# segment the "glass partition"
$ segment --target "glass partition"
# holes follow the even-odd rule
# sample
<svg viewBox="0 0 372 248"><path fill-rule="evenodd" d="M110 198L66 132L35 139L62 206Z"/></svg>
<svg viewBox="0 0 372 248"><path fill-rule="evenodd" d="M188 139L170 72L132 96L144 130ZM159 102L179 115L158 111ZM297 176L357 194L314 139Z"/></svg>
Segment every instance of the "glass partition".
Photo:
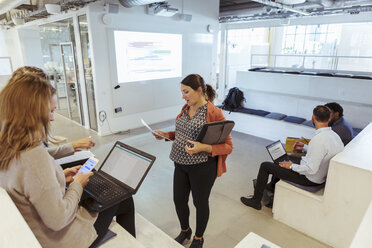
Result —
<svg viewBox="0 0 372 248"><path fill-rule="evenodd" d="M95 99L95 95L93 79L92 70L91 58L90 45L88 31L88 26L86 14L78 17L79 28L81 47L83 60L84 72L84 76L86 92L87 100L88 112L90 127L92 129L98 131L97 122L96 104Z"/></svg>
<svg viewBox="0 0 372 248"><path fill-rule="evenodd" d="M51 82L57 91L57 107L56 112L83 125L84 125L83 110L82 111L80 88L78 73L78 69L76 61L76 45L74 31L73 18L63 20L46 24L40 26L40 35L42 52L43 56L44 70L48 73Z"/></svg>

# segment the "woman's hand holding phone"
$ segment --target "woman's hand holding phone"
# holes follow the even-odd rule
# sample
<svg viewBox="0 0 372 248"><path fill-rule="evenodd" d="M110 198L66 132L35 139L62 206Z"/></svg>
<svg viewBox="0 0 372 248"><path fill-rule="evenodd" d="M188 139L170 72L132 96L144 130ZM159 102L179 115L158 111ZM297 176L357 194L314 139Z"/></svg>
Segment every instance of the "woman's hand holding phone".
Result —
<svg viewBox="0 0 372 248"><path fill-rule="evenodd" d="M89 179L93 174L93 172L89 172L87 173L79 173L74 176L74 180L73 181L79 182L82 186L83 188L88 184L89 180Z"/></svg>
<svg viewBox="0 0 372 248"><path fill-rule="evenodd" d="M93 171L92 173L91 171L98 162L99 161L98 159L94 157L90 157L84 164L83 166L80 166L79 170L76 172L78 173L73 176L74 181L79 181L84 188L89 181L89 177L93 175Z"/></svg>
<svg viewBox="0 0 372 248"><path fill-rule="evenodd" d="M69 183L73 181L73 178L78 171L82 166L83 165L78 165L80 166L76 166L69 168L64 169L65 178L67 183Z"/></svg>

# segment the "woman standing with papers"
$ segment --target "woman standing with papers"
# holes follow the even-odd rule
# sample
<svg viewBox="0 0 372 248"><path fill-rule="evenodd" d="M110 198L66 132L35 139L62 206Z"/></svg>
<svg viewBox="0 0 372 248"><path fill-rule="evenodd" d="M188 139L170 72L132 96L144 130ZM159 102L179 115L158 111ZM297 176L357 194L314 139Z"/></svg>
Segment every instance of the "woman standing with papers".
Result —
<svg viewBox="0 0 372 248"><path fill-rule="evenodd" d="M183 98L186 102L176 120L176 126L175 131L168 132L156 131L160 136L155 135L156 138L160 140L164 137L170 140L174 141L171 149L170 158L175 164L173 192L173 197L177 213L181 227L181 233L174 239L181 244L186 240L191 238L192 231L189 225L189 209L188 202L190 191L193 197L193 202L196 208L196 232L190 248L202 247L204 242L203 235L207 225L209 217L209 196L216 177L221 176L226 170L226 165L225 163L227 155L231 153L233 148L231 136L222 144L210 145L194 141L205 123L220 121L226 120L221 110L212 104L215 97L215 92L211 85L205 83L204 79L200 75L192 74L186 77L181 83L181 89Z"/></svg>

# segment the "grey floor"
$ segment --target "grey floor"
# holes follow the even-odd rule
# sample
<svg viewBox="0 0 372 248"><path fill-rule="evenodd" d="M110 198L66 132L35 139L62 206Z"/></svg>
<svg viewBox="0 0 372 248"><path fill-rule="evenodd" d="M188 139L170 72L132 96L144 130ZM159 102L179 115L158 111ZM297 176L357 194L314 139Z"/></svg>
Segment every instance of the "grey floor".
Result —
<svg viewBox="0 0 372 248"><path fill-rule="evenodd" d="M228 248L233 247L250 232L254 232L259 235L282 247L295 248L319 248L328 246L273 219L271 209L264 207L259 211L247 207L240 203L239 198L244 195L250 195L253 191L252 181L256 176L261 162L269 159L265 146L271 141L248 135L232 132L234 147L233 153L227 159L227 173L217 179L211 193L210 202L211 213L207 229L204 236L205 240L204 248ZM173 164L168 158L172 142L157 141L143 128L139 128L124 134L115 134L103 137L98 136L95 132L83 128L61 116L56 115L56 120L52 124L52 134L66 137L70 141L91 135L96 140L97 146L92 150L102 161L115 140L120 140L128 144L155 155L157 158L147 177L135 197L136 211L153 223L170 236L175 237L180 230L172 199ZM170 129L173 125L173 121L152 125L153 129ZM191 214L190 218L191 228L195 230L195 210L190 197L190 204Z"/></svg>

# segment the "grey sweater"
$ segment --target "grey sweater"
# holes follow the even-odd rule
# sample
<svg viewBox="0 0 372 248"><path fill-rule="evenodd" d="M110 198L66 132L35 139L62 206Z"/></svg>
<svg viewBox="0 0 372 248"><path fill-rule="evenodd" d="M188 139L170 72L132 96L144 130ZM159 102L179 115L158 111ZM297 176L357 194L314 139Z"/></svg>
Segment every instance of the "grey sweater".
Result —
<svg viewBox="0 0 372 248"><path fill-rule="evenodd" d="M72 155L75 153L72 143L69 143L65 144L51 147L47 147L47 150L50 155L55 159L60 159L60 158Z"/></svg>
<svg viewBox="0 0 372 248"><path fill-rule="evenodd" d="M8 171L0 171L0 186L4 188L10 196L38 240L44 248L49 247L67 248L76 247L88 247L95 239L97 235L93 225L96 219L97 215L92 215L86 210L78 205L83 189L80 183L76 182L72 182L67 190L65 190L65 179L63 170L55 163L54 159L50 156L45 148L40 146L22 153L19 159L12 159Z"/></svg>

